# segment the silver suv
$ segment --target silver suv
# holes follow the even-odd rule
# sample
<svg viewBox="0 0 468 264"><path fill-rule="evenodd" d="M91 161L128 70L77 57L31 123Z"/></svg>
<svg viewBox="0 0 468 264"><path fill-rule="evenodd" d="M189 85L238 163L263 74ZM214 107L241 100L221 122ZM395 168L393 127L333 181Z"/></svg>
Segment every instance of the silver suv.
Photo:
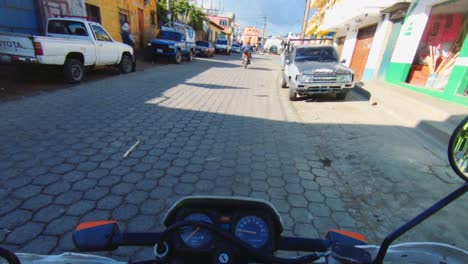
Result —
<svg viewBox="0 0 468 264"><path fill-rule="evenodd" d="M289 99L292 101L296 100L298 96L318 94L335 94L337 99L344 100L347 94L354 86L354 74L353 70L343 65L344 61L339 62L337 53L335 49L332 45L319 45L315 46L307 45L294 45L284 53L284 68L281 75L281 87L285 88L289 86Z"/></svg>

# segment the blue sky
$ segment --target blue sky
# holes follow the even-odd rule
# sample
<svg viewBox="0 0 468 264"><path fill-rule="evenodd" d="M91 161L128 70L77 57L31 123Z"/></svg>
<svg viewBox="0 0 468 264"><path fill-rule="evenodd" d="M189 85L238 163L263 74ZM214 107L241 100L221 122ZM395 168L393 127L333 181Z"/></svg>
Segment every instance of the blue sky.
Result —
<svg viewBox="0 0 468 264"><path fill-rule="evenodd" d="M214 9L219 9L226 11L230 11L236 13L236 22L241 25L242 28L246 26L256 26L261 29L263 28L263 17L267 15L267 27L269 35L283 35L289 32L300 33L306 0L197 0L199 4L203 1L204 7L210 8L211 3Z"/></svg>

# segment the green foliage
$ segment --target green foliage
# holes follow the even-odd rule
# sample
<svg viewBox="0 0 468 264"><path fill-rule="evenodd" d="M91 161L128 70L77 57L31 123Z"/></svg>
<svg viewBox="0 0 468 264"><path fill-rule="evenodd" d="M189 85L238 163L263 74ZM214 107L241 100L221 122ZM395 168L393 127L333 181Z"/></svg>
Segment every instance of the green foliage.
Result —
<svg viewBox="0 0 468 264"><path fill-rule="evenodd" d="M190 5L188 0L169 0L171 4L171 8L172 20L178 22L185 23L191 26L195 30L203 30L203 22L208 20L202 9L194 5ZM165 23L168 22L167 17L167 0L158 0L158 16L160 20Z"/></svg>

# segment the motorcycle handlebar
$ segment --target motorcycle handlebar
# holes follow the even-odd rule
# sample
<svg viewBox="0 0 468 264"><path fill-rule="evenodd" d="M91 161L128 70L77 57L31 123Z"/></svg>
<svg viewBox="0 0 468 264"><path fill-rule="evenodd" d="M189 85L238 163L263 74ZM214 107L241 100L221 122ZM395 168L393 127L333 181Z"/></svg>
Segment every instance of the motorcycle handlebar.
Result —
<svg viewBox="0 0 468 264"><path fill-rule="evenodd" d="M294 237L280 236L278 240L278 250L294 251L317 252L326 252L330 247L332 243L328 240L322 239L300 238Z"/></svg>
<svg viewBox="0 0 468 264"><path fill-rule="evenodd" d="M278 250L294 251L317 252L325 252L330 248L331 244L330 240L322 239L300 238L296 237L280 236L278 240ZM160 237L161 233L121 233L119 237L114 241L114 246L154 246L156 242Z"/></svg>
<svg viewBox="0 0 468 264"><path fill-rule="evenodd" d="M82 251L108 251L113 250L121 246L153 246L160 240L163 233L157 232L122 232L120 231L116 222L109 222L101 225L96 225L84 224L81 226L74 232L73 237L74 242L77 248ZM330 247L332 241L325 239L319 239L301 238L284 236L280 236L277 241L277 249L280 250L295 251L318 252L326 252Z"/></svg>
<svg viewBox="0 0 468 264"><path fill-rule="evenodd" d="M154 232L156 233L121 233L121 234L117 240L118 241L115 241L117 246L154 246L156 242L159 238L161 234L162 233L158 233Z"/></svg>

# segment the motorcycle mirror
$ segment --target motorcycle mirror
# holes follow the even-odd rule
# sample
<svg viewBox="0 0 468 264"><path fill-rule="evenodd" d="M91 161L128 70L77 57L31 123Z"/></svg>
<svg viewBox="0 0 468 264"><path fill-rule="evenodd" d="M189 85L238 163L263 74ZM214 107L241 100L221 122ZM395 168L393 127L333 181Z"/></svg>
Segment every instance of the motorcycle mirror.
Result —
<svg viewBox="0 0 468 264"><path fill-rule="evenodd" d="M466 182L468 182L468 116L457 126L450 139L448 149L448 156L449 162L452 168L457 174L460 177Z"/></svg>

